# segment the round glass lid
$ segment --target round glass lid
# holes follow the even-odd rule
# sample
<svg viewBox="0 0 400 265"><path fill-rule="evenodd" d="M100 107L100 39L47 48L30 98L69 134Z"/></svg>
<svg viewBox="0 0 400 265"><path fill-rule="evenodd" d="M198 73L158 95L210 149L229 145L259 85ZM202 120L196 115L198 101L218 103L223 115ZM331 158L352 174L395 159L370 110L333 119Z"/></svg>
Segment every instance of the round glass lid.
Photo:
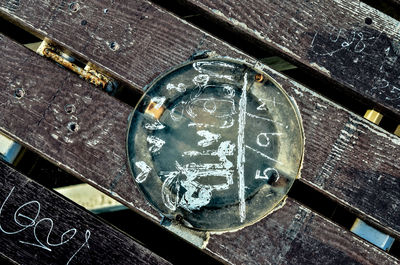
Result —
<svg viewBox="0 0 400 265"><path fill-rule="evenodd" d="M127 138L127 151L131 172L138 186L148 201L165 217L177 220L186 226L201 230L222 231L236 229L254 223L269 213L286 195L299 173L303 156L304 139L301 121L297 110L287 95L273 79L263 72L242 61L222 58L213 58L194 61L181 65L159 77L150 84L147 91L138 104L130 120Z"/></svg>

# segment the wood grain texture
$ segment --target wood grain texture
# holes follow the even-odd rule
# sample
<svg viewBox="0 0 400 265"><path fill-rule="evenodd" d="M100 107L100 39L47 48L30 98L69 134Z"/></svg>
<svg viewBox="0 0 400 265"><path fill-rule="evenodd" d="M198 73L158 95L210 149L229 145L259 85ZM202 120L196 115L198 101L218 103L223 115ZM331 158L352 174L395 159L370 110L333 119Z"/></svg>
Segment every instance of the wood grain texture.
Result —
<svg viewBox="0 0 400 265"><path fill-rule="evenodd" d="M315 71L324 76L332 79L358 95L374 102L376 106L394 113L399 117L400 111L400 22L357 0L347 1L340 0L332 1L328 0L318 1L262 1L258 0L240 1L182 0L181 2L191 4L195 14L202 14L221 23L226 23L243 34L243 38L251 38L262 43L277 52L294 61L298 66ZM338 93L345 91L338 87Z"/></svg>
<svg viewBox="0 0 400 265"><path fill-rule="evenodd" d="M96 218L90 213L75 204L48 190L19 173L0 161L0 188L1 192L0 199L0 233L1 255L19 264L171 264L137 243L132 239Z"/></svg>
<svg viewBox="0 0 400 265"><path fill-rule="evenodd" d="M235 264L340 264L399 264L399 260L392 258L382 258L387 255L374 247L372 247L356 237L350 232L344 230L340 227L330 222L294 201L288 199L283 209L275 212L268 217L256 224L234 233L227 233L220 235L212 235L210 239L210 243L207 247L210 251L217 253ZM236 250L240 249L240 251L232 251L232 249ZM247 252L247 256L242 254ZM357 249L352 249L356 246Z"/></svg>
<svg viewBox="0 0 400 265"><path fill-rule="evenodd" d="M1 101L2 113L14 113L0 118L0 127L4 131L28 145L62 167L102 190L108 192L125 204L155 220L159 219L156 214L143 200L138 194L132 179L126 172L125 165L124 138L129 108L113 99L95 90L89 85L60 69L54 69L54 65L28 52L10 44L4 37L1 53L6 55L1 71L7 73L2 81ZM324 161L335 151L334 142L342 137L339 130L331 132L331 124L337 128L344 128L349 118L354 118L361 123L360 128L366 128L363 140L352 149L348 148L345 152L347 159L353 159L355 165L361 165L356 177L360 184L345 196L339 187L325 185L323 190L342 203L349 205L356 211L365 213L368 220L375 220L382 225L396 228L398 217L398 208L391 212L374 212L374 201L367 198L360 202L356 196L368 188L372 192L377 188L369 184L370 180L367 172L388 172L390 182L398 183L398 166L392 160L399 147L395 137L349 112L316 95L306 88L273 71L267 69L298 102L303 117L308 145L313 146L313 152L307 151L303 171L303 178L307 175L312 179L320 169L320 158ZM173 36L166 34L144 47L132 47L120 54L126 57L117 57L115 51L104 49L103 53L95 53L90 49L80 54L125 79L137 80L131 82L138 89L160 72L164 71L178 60L184 61L195 49L210 49L224 55L252 59L210 36L147 3L138 1L134 3L118 4L116 9L110 7L108 13L127 18L124 23L113 24L113 31L101 32L108 38L122 33L130 23L146 32L146 25L152 30L153 25L163 25L181 33ZM79 53L74 47L80 47L82 39L89 45L100 45L95 32L80 36L79 29L75 27L73 35L68 27L59 28L54 32L60 20L54 19L52 26L39 32L51 35L54 40L66 39L66 46ZM73 134L65 127L74 119L62 111L72 98L87 111L81 113L78 109L75 116L79 113L79 131ZM389 139L386 148L379 151L383 163L363 163L360 155L375 149L365 143L370 139L374 146ZM149 6L145 15L152 18L153 24L142 24L146 18L134 20L128 15L135 12L137 5ZM17 100L12 95L19 84L32 88L30 92L32 96L26 103L22 103L27 97ZM46 129L41 130L37 128L32 129L23 126L30 124L37 124L45 112ZM342 166L338 161L333 171L322 174L324 181L331 181L330 175ZM389 194L390 198L396 198L399 191L395 186L390 190L378 185ZM86 20L96 27L97 17L84 16ZM230 248L230 254L222 257L229 258L242 250ZM354 175L344 172L342 178L348 181L354 179ZM83 10L90 9L95 3L87 1ZM185 36L199 36L198 41L187 40ZM43 8L45 2L35 3L47 13L52 12ZM17 72L34 72L31 76L25 77ZM100 140L92 147L87 143L94 139ZM95 9L99 12L108 6L103 4ZM396 204L399 200L385 201L390 205ZM134 56L137 65L128 65ZM303 242L298 249L307 248L307 243ZM95 124L101 124L110 130L102 129ZM15 113L26 115L21 120ZM216 237L216 244L225 244ZM29 9L24 11L25 16L29 16ZM67 39L68 34L78 37ZM101 133L105 133L103 138L96 137ZM337 113L339 118L334 117L331 113ZM54 86L60 87L60 92L53 98L59 89ZM146 51L151 48L155 53ZM54 139L52 132L59 138ZM89 94L90 100L84 97ZM69 143L73 137L74 143ZM323 185L314 185L318 188Z"/></svg>
<svg viewBox="0 0 400 265"><path fill-rule="evenodd" d="M304 163L302 174L303 181L309 184L350 208L355 208L358 215L379 225L386 228L388 232L400 235L400 207L400 165L398 161L398 155L400 151L400 138L386 132L374 124L367 122L362 118L335 105L316 95L300 86L293 84L290 90L296 99L303 116L306 140Z"/></svg>
<svg viewBox="0 0 400 265"><path fill-rule="evenodd" d="M196 50L201 49L213 50L220 54L234 57L252 59L211 36L189 25L145 1L104 3L97 1L87 1L79 4L79 9L75 12L64 2L56 4L24 2L13 11L4 7L0 11L39 33L50 37L73 51L126 80L139 89L160 73L185 60ZM399 194L400 190L399 165L396 161L399 145L398 137L389 134L354 115L319 97L308 89L275 74L286 90L296 98L303 116L307 142L305 161L302 175L307 182L342 203L356 210L358 214L379 225L388 227L388 231L400 235ZM112 187L125 194L128 185L115 185L121 178L123 182L128 178L123 162L125 153L113 146L122 146L123 117L128 115L128 110L119 110L117 114L104 110L108 115L117 117L119 131L115 139L108 139L103 145L109 145L116 152L120 168L104 167L97 161L100 171L113 176L115 180L107 185L102 181L96 179L101 187ZM112 40L119 44L119 49L115 52L106 45ZM90 126L98 135L102 133L98 127ZM88 178L90 169L79 174ZM129 35L130 28L136 29L136 35ZM95 121L104 125L111 121ZM84 139L91 136L92 131L88 131ZM284 7L282 11L289 12L290 7ZM81 20L87 20L87 25L81 25ZM110 14L116 19L110 21ZM277 9L282 4L275 3ZM99 106L107 104L103 100ZM369 61L372 66L378 63ZM88 145L79 143L78 147ZM279 24L281 28L285 28L284 24ZM135 197L130 197L129 202ZM101 143L100 139L95 141Z"/></svg>
<svg viewBox="0 0 400 265"><path fill-rule="evenodd" d="M0 2L0 13L38 35L47 37L73 52L77 55L108 71L113 75L127 82L137 88L142 88L161 73L187 59L197 50L217 50L223 54L234 54L228 46L216 47L219 43L212 37L199 30L193 30L192 26L185 24L170 14L145 1L91 1L80 2L74 8L68 1L53 1L47 2L27 1L21 2L16 6L10 8L6 2ZM118 48L111 49L111 42Z"/></svg>
<svg viewBox="0 0 400 265"><path fill-rule="evenodd" d="M124 144L129 107L108 96L69 72L57 67L51 62L14 43L6 37L2 37L0 43L0 51L4 56L3 62L0 66L3 77L0 82L0 107L3 114L0 118L0 129L85 181L106 192L131 208L147 216L154 221L160 221L157 213L149 207L137 190L132 178L128 174L125 167L126 160ZM315 95L307 89L275 72L268 70L291 94L298 94L299 107L303 113L305 130L309 132L321 130L319 126L307 112L311 110L316 117L325 117L333 110L341 113L344 119L356 116ZM232 246L220 253L215 246L222 248L228 244L223 238L217 236L210 240L214 247L210 248L208 253L236 263L238 255L250 260L257 258L244 248L235 249L237 242L231 242ZM307 152L303 172L313 172L314 158L329 156L329 141L333 144L336 136L325 135L326 146L317 144L322 140L313 138L312 133L308 136L310 144L318 146L313 153ZM376 128L372 130L366 130L365 134L373 139L389 137L380 129ZM296 249L301 252L311 248L306 241L296 243ZM79 130L73 133L67 129L68 123L75 120L79 126ZM68 115L64 110L65 104L75 104L76 112ZM327 248L319 251L316 244L311 250L322 252L329 256L337 250ZM25 96L16 100L14 93L17 88L24 88ZM373 250L380 253L378 258L383 260L375 263L385 263L385 260L392 260L381 251ZM280 223L273 216L264 220L259 224ZM362 243L353 244L354 249L348 249L349 253L358 253ZM291 246L293 239L289 240L283 235L283 244ZM298 211L288 209L298 204L290 204L279 211ZM339 118L335 127L346 126ZM273 249L277 245L270 245L268 239L264 237L265 243ZM360 150L358 145L354 152L368 152L369 150ZM394 213L384 213L385 217L389 214L393 214L395 220L398 216ZM323 178L329 180L329 174L324 174ZM281 226L279 231L286 231L285 226ZM363 182L364 175L357 176ZM341 239L332 239L332 244ZM383 219L381 211L377 217ZM324 232L319 235L324 238ZM384 163L391 163L389 159Z"/></svg>
<svg viewBox="0 0 400 265"><path fill-rule="evenodd" d="M126 161L125 144L127 121L132 108L119 102L98 90L71 73L2 36L1 42L1 52L5 59L0 67L3 74L1 81L4 86L0 93L1 129L51 161L99 189L109 193L116 192L115 196L126 204L134 203L136 207L151 215L156 213L143 199L128 172ZM14 96L17 89L23 89L25 95L19 99ZM67 113L66 109L67 105L74 105L74 113ZM124 198L118 198L119 189L124 189ZM70 131L71 124L75 124L76 130Z"/></svg>

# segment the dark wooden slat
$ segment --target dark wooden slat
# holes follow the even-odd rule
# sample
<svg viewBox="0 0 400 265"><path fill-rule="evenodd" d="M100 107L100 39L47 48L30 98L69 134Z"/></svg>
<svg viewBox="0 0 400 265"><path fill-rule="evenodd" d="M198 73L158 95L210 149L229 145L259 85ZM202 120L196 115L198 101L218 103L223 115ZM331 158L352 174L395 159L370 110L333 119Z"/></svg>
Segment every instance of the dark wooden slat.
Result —
<svg viewBox="0 0 400 265"><path fill-rule="evenodd" d="M96 187L109 193L114 191L114 186L118 183L119 190L127 185L124 198L125 204L134 203L136 207L150 214L156 214L140 195L139 191L133 183L127 169L125 149L125 137L128 118L132 108L113 99L80 79L76 75L58 67L53 63L22 47L5 37L0 37L1 53L4 59L0 67L3 74L1 82L5 86L0 93L0 109L2 114L0 118L1 129L51 161ZM24 96L19 99L14 96L16 89L24 89ZM64 108L68 105L74 105L75 112L68 114ZM76 124L76 131L71 131L69 127L71 123Z"/></svg>
<svg viewBox="0 0 400 265"><path fill-rule="evenodd" d="M242 38L251 38L293 60L299 65L307 69L311 69L326 77L330 78L364 98L371 100L376 106L394 113L399 117L400 113L400 48L400 22L391 18L358 0L316 1L264 1L256 0L246 1L178 0L178 2L185 2L195 6L193 10L194 14L203 14L222 23L227 23L236 30L244 34ZM337 88L337 94L346 91L341 88Z"/></svg>
<svg viewBox="0 0 400 265"><path fill-rule="evenodd" d="M1 38L0 51L5 57L1 66L3 77L1 81L0 106L3 114L0 118L0 129L11 135L57 164L98 188L105 191L137 211L145 214L153 220L159 221L157 215L143 200L132 179L127 173L125 167L124 139L129 107L95 89L89 84L61 68L55 68L53 63L44 59L17 45L5 37ZM289 80L276 73L276 77L285 87L290 88L293 93L303 94L299 99L306 98L315 99L319 106L315 111L332 108L338 108L325 100L320 99L305 88L295 83L291 85ZM221 237L213 237L210 241L214 246L209 253L218 252L221 258L234 261L237 252L249 259L253 256L246 253L246 249L230 247L230 253L219 252L213 248L219 245L228 245ZM69 132L66 127L70 121L77 121L80 127L76 133ZM14 97L15 88L25 88L25 96L19 100ZM76 113L68 114L63 111L66 104L76 104ZM365 247L357 243L350 249L348 253L357 253L360 246ZM271 217L264 220L262 224L273 222L279 224L279 221ZM305 248L309 248L308 243L304 242L297 247L300 252ZM298 211L288 209L299 205L291 203L281 211ZM294 239L283 237L285 244L290 246ZM342 115L356 117L342 109ZM307 123L306 131L311 130L313 123ZM391 260L388 256L384 255L379 258ZM311 166L306 162L304 166L304 170ZM326 255L334 251L326 248ZM287 230L283 225L279 230L283 231ZM99 133L106 133L103 137L99 137ZM277 245L270 245L271 250ZM309 104L311 109L316 106ZM304 101L305 106L310 102ZM367 134L374 133L368 130ZM265 244L269 244L266 238Z"/></svg>
<svg viewBox="0 0 400 265"><path fill-rule="evenodd" d="M219 47L215 39L204 33L180 22L170 14L145 1L95 1L91 0L71 6L69 2L63 1L42 3L22 2L12 7L4 2L0 2L0 14L20 24L28 30L42 37L47 37L61 44L66 48L85 59L109 71L114 75L128 82L136 88L142 88L161 73L189 58L195 51L204 49L217 50L223 54L240 56L239 52L235 53L226 45ZM114 50L109 47L112 42L115 46Z"/></svg>
<svg viewBox="0 0 400 265"><path fill-rule="evenodd" d="M212 235L207 249L224 257L235 264L378 264L400 264L399 260L392 258L388 258L386 254L374 247L369 246L353 234L330 222L294 201L288 199L284 207L256 224L234 233L227 233L220 235Z"/></svg>
<svg viewBox="0 0 400 265"><path fill-rule="evenodd" d="M0 234L1 254L20 264L171 264L137 243L132 239L101 221L85 210L27 178L0 161L0 188L1 192L0 199Z"/></svg>
<svg viewBox="0 0 400 265"><path fill-rule="evenodd" d="M358 215L379 225L387 232L400 236L400 210L399 206L400 190L400 165L397 157L400 152L400 138L386 132L375 125L329 101L300 85L283 78L278 74L271 74L279 82L295 97L303 118L306 141L304 161L301 180L350 208L356 209Z"/></svg>
<svg viewBox="0 0 400 265"><path fill-rule="evenodd" d="M343 203L350 208L354 207L358 209L358 215L377 223L387 228L387 232L399 235L400 227L400 200L400 165L398 157L400 150L400 138L386 133L372 123L368 123L362 118L345 111L340 111L339 107L332 104L326 104L324 99L317 97L311 98L309 93L304 93L299 90L300 94L296 97L304 98L298 102L304 116L310 116L312 125L305 126L306 148L302 176L304 182L322 191L329 196ZM316 111L320 115L315 115Z"/></svg>
<svg viewBox="0 0 400 265"><path fill-rule="evenodd" d="M111 188L114 192L114 196L118 198L126 204L153 217L154 219L158 219L153 211L142 201L141 197L137 197L135 187L130 177L121 168L125 165L111 162L124 160L124 141L118 141L118 144L107 142L101 146L100 150L93 150L86 143L92 139L84 137L75 138L74 148L64 150L64 136L72 137L67 130L57 134L58 139L51 140L53 131L50 127L42 131L38 131L35 135L24 129L16 129L22 126L22 122L18 125L15 121L5 120L1 120L1 129L24 141L46 156L54 162L65 168L101 189L109 191ZM94 91L90 86L63 72L65 80L62 83L61 90L63 94L59 97L55 97L50 106L47 102L32 94L36 101L36 106L31 109L38 108L39 102L44 101L40 110L43 111L47 109L48 124L58 124L59 128L66 128L67 121L60 125L59 120L65 120L68 115L61 112L66 102L61 100L75 95L80 103L78 95L86 95L90 90L92 102L85 99L87 106L83 105L86 109L90 109L89 114L82 113L79 117L80 121L86 123L88 118L92 124L108 124L113 130L108 132L108 138L104 137L105 141L112 141L109 139L123 139L125 134L124 128L127 117L122 117L121 113L128 114L129 110L125 107L116 101L101 94L100 92ZM344 117L352 117L359 120L362 124L367 125L372 128L365 131L365 134L371 139L387 139L387 137L395 139L380 129L361 120L354 115L323 99L314 94L305 88L274 72L274 74L277 80L282 84L284 88L297 97L297 101L305 102L302 104L299 103L304 120L305 132L322 130L313 119L312 114L318 118L325 119L333 112L337 112ZM28 69L33 68L33 65L39 65L41 69L37 69L38 73L45 77L44 73L51 71L55 81L60 77L52 64L46 63L40 58L32 58L23 64L15 62L21 69ZM308 163L314 163L312 157L316 156L321 157L328 157L330 149L335 139L340 137L336 134L330 134L330 130L326 130L325 141L332 141L325 145L321 143L317 154L313 153L306 154L311 158L304 164L303 177L307 168L313 166ZM5 82L2 94L4 96L1 101L3 107L2 112L6 110L11 113L18 113L18 108L14 104L21 101L14 101L12 96L15 85L11 82ZM202 48L207 48L215 50L222 54L228 54L236 56L247 57L244 55L237 55L238 53L225 44L214 39L208 35L204 35L205 39ZM161 11L155 10L154 18L169 19L169 24L184 31L195 31L197 30L181 22L176 18L157 16ZM46 89L54 94L57 90L51 89L51 84L50 88L37 86L29 93L38 93L40 96L40 90ZM168 45L167 39L153 45L158 45L161 50L165 50ZM19 54L25 54L26 58L33 55L29 53L25 53L16 46L11 48ZM107 69L113 69L118 72L121 64L107 64ZM310 104L314 98L318 98L317 102L322 102L324 106L330 106L324 113L324 107L320 107L321 104ZM367 152L371 149L357 149L360 148L369 148L364 145L352 151L355 154L362 152ZM390 149L381 151L390 153L394 148L398 148L398 145L389 141ZM345 127L345 123L339 118L333 126ZM310 134L307 141L320 143L322 139L316 139ZM387 167L395 172L395 165L388 159ZM385 217L379 214L376 218L385 225ZM110 161L108 167L98 161L99 157L102 157L103 161ZM158 60L167 60L168 58L163 57L161 58L154 58L154 65L159 64ZM110 114L103 121L102 117L103 113L108 111ZM359 178L363 182L368 183L364 175L360 175ZM6 72L13 73L14 69L8 68L1 72ZM8 64L18 59L12 57L4 60L9 60ZM150 69L146 74L149 80L152 73ZM93 128L89 127L84 130L91 130L96 131L99 127ZM107 102L107 111L103 111L104 102ZM37 79L37 75L29 77L30 81ZM81 88L73 87L74 83L80 84ZM123 128L114 129L122 125L113 126L124 123ZM324 123L325 128L329 127L328 123ZM339 195L341 197L340 190L335 190ZM116 176L112 181L109 176ZM341 199L344 204L348 199ZM396 212L389 213L396 217ZM356 156L355 163L360 162ZM125 74L121 68L121 76ZM367 169L371 169L368 165L364 165ZM34 121L34 114L30 119ZM40 83L46 82L46 80L41 80ZM80 130L78 135L85 131ZM365 188L360 186L358 190ZM95 107L98 103L100 108ZM110 50L109 54L114 54ZM129 75L134 75L134 73L129 73ZM305 106L309 106L309 111ZM62 156L57 153L62 152ZM391 179L396 180L396 176ZM241 251L232 249L231 251ZM326 174L324 177L329 178ZM128 57L128 61L132 57ZM111 172L115 174L107 174ZM350 178L352 176L344 176ZM95 53L94 58L97 58Z"/></svg>
<svg viewBox="0 0 400 265"><path fill-rule="evenodd" d="M151 4L141 1L110 4L97 1L85 1L76 12L72 12L70 7L42 2L33 4L25 3L14 10L4 9L1 12L38 32L49 36L75 52L130 82L138 89L143 86L155 76L189 57L191 53L197 49L206 49L213 50L223 55L252 59L218 40L185 23ZM305 162L302 175L305 181L344 204L355 208L358 213L365 216L368 220L388 227L388 231L400 235L399 182L399 165L395 162L399 147L398 137L389 134L354 115L319 97L307 89L279 75L275 75L287 91L295 97L302 113L307 141ZM121 168L115 169L108 167L104 171L123 181L130 178L124 169L118 173ZM128 185L104 184L102 179L99 186L112 187L124 194L128 193ZM115 127L121 127L115 139L120 149L123 137L121 125L112 127L117 134ZM106 46L110 39L119 43L119 50L113 51ZM119 150L117 157L119 166L123 167L124 152L111 146L114 151ZM128 110L119 110L116 117L122 117L115 122L122 124L123 115L128 116ZM136 37L128 34L131 27L137 30ZM87 169L81 176L90 176L93 172ZM345 149L338 152L339 144L346 143ZM111 13L118 20L112 21L108 20ZM83 19L87 21L86 26L80 23ZM66 119L59 117L59 113L52 118ZM110 121L96 121L105 124ZM131 46L127 44L131 41L135 43ZM97 135L102 132L96 128ZM115 115L107 111L110 116ZM129 197L128 202L134 198ZM109 10L104 14L105 9Z"/></svg>

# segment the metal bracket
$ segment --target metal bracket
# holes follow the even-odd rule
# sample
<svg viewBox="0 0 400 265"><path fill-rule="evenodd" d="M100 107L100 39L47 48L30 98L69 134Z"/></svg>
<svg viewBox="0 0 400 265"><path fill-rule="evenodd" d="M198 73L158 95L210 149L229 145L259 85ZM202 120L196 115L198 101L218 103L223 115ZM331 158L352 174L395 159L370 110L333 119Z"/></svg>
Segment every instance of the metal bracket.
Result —
<svg viewBox="0 0 400 265"><path fill-rule="evenodd" d="M64 67L78 74L82 78L97 86L101 86L105 90L108 92L112 92L115 86L115 82L111 78L96 70L94 65L92 63L88 62L84 68L81 67L74 63L75 59L62 51L62 50L53 45L46 37L40 45L36 52L41 55L46 57L54 61Z"/></svg>

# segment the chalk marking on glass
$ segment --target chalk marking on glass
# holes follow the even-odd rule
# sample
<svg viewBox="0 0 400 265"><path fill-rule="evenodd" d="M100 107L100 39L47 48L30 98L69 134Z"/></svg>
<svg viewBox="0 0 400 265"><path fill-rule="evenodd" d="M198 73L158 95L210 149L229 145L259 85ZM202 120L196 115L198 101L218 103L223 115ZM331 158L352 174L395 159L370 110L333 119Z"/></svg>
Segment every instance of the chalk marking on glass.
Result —
<svg viewBox="0 0 400 265"><path fill-rule="evenodd" d="M211 114L215 112L217 107L216 106L215 99L211 98L209 99L211 100L206 100L203 105L203 110Z"/></svg>
<svg viewBox="0 0 400 265"><path fill-rule="evenodd" d="M151 170L151 168L143 161L139 161L135 163L135 166L139 168L141 171L137 176L135 179L138 183L140 183L144 182L147 178Z"/></svg>
<svg viewBox="0 0 400 265"><path fill-rule="evenodd" d="M166 89L168 90L172 90L174 89L179 92L184 92L186 91L186 87L185 84L181 83L177 84L179 85L170 84L172 83L168 84L167 83Z"/></svg>
<svg viewBox="0 0 400 265"><path fill-rule="evenodd" d="M224 97L229 98L234 98L235 94L235 91L233 87L229 85L224 84L222 85L223 89L224 93L225 93Z"/></svg>
<svg viewBox="0 0 400 265"><path fill-rule="evenodd" d="M196 86L203 87L207 85L209 81L209 76L204 74L200 74L200 75L195 76L192 81L193 81L193 82Z"/></svg>
<svg viewBox="0 0 400 265"><path fill-rule="evenodd" d="M272 102L273 107L276 107L276 105L283 105L283 103L279 102L277 102L275 97L273 97L273 100L267 99L259 99L257 100L263 104L258 107L257 106L257 110L267 110L266 105L267 102Z"/></svg>
<svg viewBox="0 0 400 265"><path fill-rule="evenodd" d="M181 101L183 102L179 102L174 108L173 107L170 113L170 116L173 121L180 121L183 117L184 114L183 113L185 109L185 105L186 103L185 101ZM180 107L181 107L180 114L180 115L175 114L176 111L180 111L176 109Z"/></svg>
<svg viewBox="0 0 400 265"><path fill-rule="evenodd" d="M233 156L235 153L235 149L236 145L229 141L222 141L217 149L210 152L210 154L219 158L220 163L206 163L200 164L192 163L181 165L176 160L175 163L177 170L168 172L161 171L158 175L167 177L164 183L168 182L167 184L163 184L162 191L163 202L167 208L174 211L178 205L188 211L197 210L206 205L211 201L212 193L215 189L216 191L229 189L229 186L233 184L233 177L234 171L232 162L228 160L227 156ZM176 183L175 187L181 188L182 186L185 191L179 198L179 194L176 195L175 201L170 198L170 193L173 183ZM211 177L219 183L217 184L201 184L201 178L210 178ZM179 180L175 179L180 175L186 176ZM198 152L196 151L188 151L191 152Z"/></svg>
<svg viewBox="0 0 400 265"><path fill-rule="evenodd" d="M250 113L246 113L247 116L254 118L263 120L272 122L279 125L283 126L284 124L280 122L278 122L268 118L258 116Z"/></svg>
<svg viewBox="0 0 400 265"><path fill-rule="evenodd" d="M266 158L270 160L279 164L281 164L283 163L279 161L275 159L274 159L267 155L247 145L246 144L246 148L247 148L253 151Z"/></svg>
<svg viewBox="0 0 400 265"><path fill-rule="evenodd" d="M206 130L199 130L201 131L197 131L197 134L202 137L205 138L198 142L199 147L200 146L203 147L207 147L213 144L213 143L218 141L221 137L221 135L219 134L215 134L210 132Z"/></svg>
<svg viewBox="0 0 400 265"><path fill-rule="evenodd" d="M269 139L268 135L277 135L279 136L283 134L281 133L261 133L257 135L257 137L256 141L259 146L264 147L268 147L270 144L270 137ZM264 143L261 142L261 141L261 137L265 137L263 138L267 141Z"/></svg>
<svg viewBox="0 0 400 265"><path fill-rule="evenodd" d="M246 116L247 94L247 72L244 76L244 82L241 97L239 103L238 138L238 147L237 166L239 181L238 186L239 184L239 207L240 221L242 222L246 219L245 190L244 172L245 156L245 151L244 134L246 122Z"/></svg>
<svg viewBox="0 0 400 265"><path fill-rule="evenodd" d="M165 125L161 124L159 120L155 120L155 122L153 123L147 123L144 125L145 129L150 130L161 130L165 128Z"/></svg>
<svg viewBox="0 0 400 265"><path fill-rule="evenodd" d="M233 69L235 66L226 63L220 62L214 62L200 61L202 62L197 62L193 63L193 68L198 72L202 74L207 74L214 77L223 79L227 79L233 81L233 76L231 75L223 75L217 74L211 70L209 69L204 69L205 66L212 66L229 68Z"/></svg>
<svg viewBox="0 0 400 265"><path fill-rule="evenodd" d="M151 146L150 145L149 150L151 153L155 153L161 150L165 143L165 141L157 137L151 135L147 137L147 141Z"/></svg>
<svg viewBox="0 0 400 265"><path fill-rule="evenodd" d="M203 128L211 127L215 127L215 125L205 123L201 123L191 122L188 125L188 127L205 127Z"/></svg>
<svg viewBox="0 0 400 265"><path fill-rule="evenodd" d="M161 106L162 108L162 106L166 100L166 98L164 97L155 97L151 99L151 101L156 103L157 104L153 107L156 109L159 109Z"/></svg>
<svg viewBox="0 0 400 265"><path fill-rule="evenodd" d="M178 204L179 195L179 188L180 186L178 185L176 194L175 201L172 200L170 196L170 188L171 188L174 181L177 183L177 176L180 172L178 171L176 172L170 172L165 180L162 185L161 191L162 197L163 202L166 207L172 211L175 211Z"/></svg>
<svg viewBox="0 0 400 265"><path fill-rule="evenodd" d="M187 104L186 111L192 118L197 117L197 115L193 110L193 106L196 110L199 106L203 105L203 111L204 111L210 114L215 114L215 117L221 117L219 118L228 117L232 117L230 116L236 113L234 100L230 98L222 99L216 99L212 97L202 98L196 97L198 98L193 99ZM227 111L220 111L223 109L221 106L225 107L228 106L229 112ZM217 106L219 106L218 108L217 110Z"/></svg>
<svg viewBox="0 0 400 265"><path fill-rule="evenodd" d="M259 111L263 110L267 110L266 105L266 103L262 102L262 104L257 107L257 110L261 110Z"/></svg>
<svg viewBox="0 0 400 265"><path fill-rule="evenodd" d="M277 174L277 179L275 180L278 180L280 176L279 177L279 172L274 168L267 168L263 171L263 175L260 175L261 171L260 170L256 170L255 180L256 179L264 179L269 180L270 176L268 176L268 172L271 171L275 172L276 176Z"/></svg>
<svg viewBox="0 0 400 265"><path fill-rule="evenodd" d="M216 154L216 150L207 150L205 151L201 151L203 152L197 151L187 151L183 152L182 156L187 156L191 157L198 156L215 156Z"/></svg>

